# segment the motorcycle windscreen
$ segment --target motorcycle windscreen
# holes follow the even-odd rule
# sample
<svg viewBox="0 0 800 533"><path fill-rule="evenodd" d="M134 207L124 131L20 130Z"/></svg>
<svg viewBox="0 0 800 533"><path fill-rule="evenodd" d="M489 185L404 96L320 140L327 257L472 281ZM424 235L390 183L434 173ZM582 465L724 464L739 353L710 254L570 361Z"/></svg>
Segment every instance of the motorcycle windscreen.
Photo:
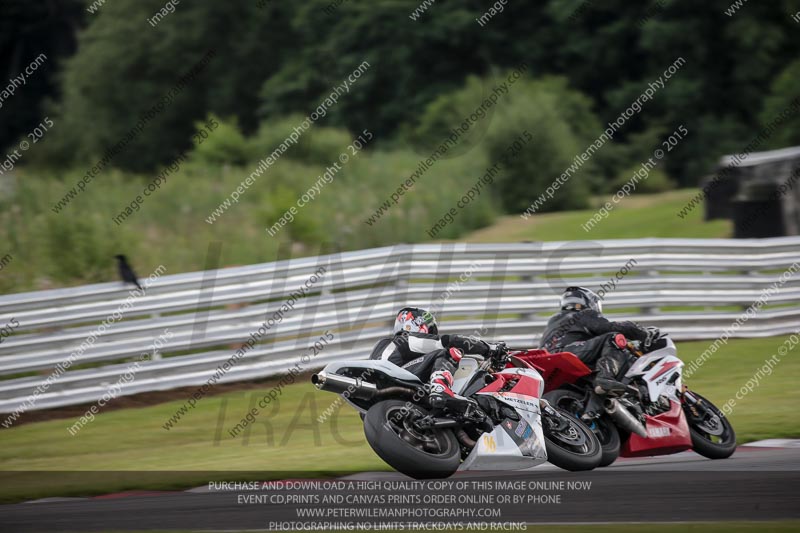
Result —
<svg viewBox="0 0 800 533"><path fill-rule="evenodd" d="M465 355L461 360L457 369L453 376L454 380L452 389L458 393L462 393L466 387L471 381L479 366L479 362L475 359Z"/></svg>

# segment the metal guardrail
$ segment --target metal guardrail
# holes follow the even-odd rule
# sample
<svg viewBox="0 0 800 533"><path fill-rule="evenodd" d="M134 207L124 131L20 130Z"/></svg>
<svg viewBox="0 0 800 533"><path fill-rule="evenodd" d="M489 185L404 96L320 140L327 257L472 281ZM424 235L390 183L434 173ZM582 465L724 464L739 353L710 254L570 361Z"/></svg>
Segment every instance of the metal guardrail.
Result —
<svg viewBox="0 0 800 533"><path fill-rule="evenodd" d="M129 362L152 349L153 340L167 329L171 334L157 354L141 364L132 381L118 385L121 395L205 384L245 341L322 266L326 271L269 331L216 382L221 383L278 376L299 362L301 356L326 329L336 335L332 343L305 365L309 370L336 359L366 357L374 343L386 333L397 309L408 304L436 308L444 330L464 333L483 332L485 337L505 340L512 344L535 346L564 286L576 283L598 289L606 283L604 308L613 315L659 326L678 340L712 338L722 334L800 258L800 237L761 240L695 239L650 239L545 243L404 245L201 272L158 277L139 298L78 357L69 356L108 316L117 311L130 293L121 283L105 283L72 288L0 296L0 323L19 322L14 334L0 343L0 413L10 413L25 403L30 410L92 402L100 398L129 369ZM800 316L800 277L786 275L764 308L737 328L733 336L756 337L795 332ZM58 364L72 359L70 368L40 390Z"/></svg>

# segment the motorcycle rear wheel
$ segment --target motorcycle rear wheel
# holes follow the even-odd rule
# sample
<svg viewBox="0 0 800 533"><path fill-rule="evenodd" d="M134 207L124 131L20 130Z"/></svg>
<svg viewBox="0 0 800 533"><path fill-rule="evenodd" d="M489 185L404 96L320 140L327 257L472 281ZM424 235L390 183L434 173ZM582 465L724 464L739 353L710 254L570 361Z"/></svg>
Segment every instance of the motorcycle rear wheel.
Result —
<svg viewBox="0 0 800 533"><path fill-rule="evenodd" d="M461 460L460 444L450 429L437 429L421 431L413 425L415 420L430 414L425 408L399 400L385 400L374 405L367 411L364 421L365 436L372 449L388 464L400 472L416 479L439 478L449 477L459 468Z"/></svg>

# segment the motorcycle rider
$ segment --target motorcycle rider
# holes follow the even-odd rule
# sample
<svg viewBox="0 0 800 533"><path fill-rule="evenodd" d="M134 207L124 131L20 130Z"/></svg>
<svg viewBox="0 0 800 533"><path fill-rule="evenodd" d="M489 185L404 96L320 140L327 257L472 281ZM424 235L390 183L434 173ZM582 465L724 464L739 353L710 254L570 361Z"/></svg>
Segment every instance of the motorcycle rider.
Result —
<svg viewBox="0 0 800 533"><path fill-rule="evenodd" d="M627 362L629 357L626 349L628 339L641 341L646 351L660 336L659 330L654 327L644 328L631 321L616 322L610 321L602 316L602 302L598 295L588 288L572 286L566 289L560 300L561 311L550 318L542 337L541 347L551 352L571 352L590 367L596 368L597 372L594 383L596 393L601 395L624 392L626 386L617 379Z"/></svg>
<svg viewBox="0 0 800 533"><path fill-rule="evenodd" d="M438 326L434 315L426 310L414 307L405 307L397 313L393 329L393 336L380 339L373 349L370 359L379 359L388 361L409 371L424 381L428 380L430 384L429 401L432 407L437 408L475 402L457 394L452 390L454 373L464 352L487 356L492 354L497 348L479 339L457 335L438 335Z"/></svg>

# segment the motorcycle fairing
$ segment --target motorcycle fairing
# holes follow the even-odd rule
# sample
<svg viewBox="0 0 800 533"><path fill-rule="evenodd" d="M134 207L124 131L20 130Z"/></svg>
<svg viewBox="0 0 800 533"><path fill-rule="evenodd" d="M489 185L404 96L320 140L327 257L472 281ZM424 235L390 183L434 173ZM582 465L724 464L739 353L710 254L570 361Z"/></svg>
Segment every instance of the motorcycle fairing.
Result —
<svg viewBox="0 0 800 533"><path fill-rule="evenodd" d="M624 457L635 457L672 454L684 451L692 448L691 436L682 406L679 401L671 401L670 409L655 416L646 415L646 429L648 437L644 438L632 433L621 448L620 455Z"/></svg>
<svg viewBox="0 0 800 533"><path fill-rule="evenodd" d="M681 375L684 364L677 356L676 348L672 340L668 338L666 347L648 353L639 357L631 366L626 373L626 378L632 379L639 377L646 382L650 399L655 400L664 395L671 400L679 400L678 392L682 387Z"/></svg>
<svg viewBox="0 0 800 533"><path fill-rule="evenodd" d="M482 360L471 356L465 355L461 360L457 369L453 375L454 381L452 389L459 394L463 393L464 389L468 386L479 367L479 361Z"/></svg>
<svg viewBox="0 0 800 533"><path fill-rule="evenodd" d="M539 465L547 460L547 456L541 422L539 399L544 387L542 378L535 370L523 368L509 368L494 374L495 380L477 393L490 396L514 409L520 420L507 418L495 427L492 432L481 435L472 451L462 463L458 470L497 470L526 469ZM513 378L517 380L510 390L500 391Z"/></svg>
<svg viewBox="0 0 800 533"><path fill-rule="evenodd" d="M557 389L566 384L574 383L581 378L591 375L593 371L587 366L574 354L570 352L562 352L550 353L546 350L538 349L516 353L514 356L524 361L540 371L545 383L545 392Z"/></svg>

